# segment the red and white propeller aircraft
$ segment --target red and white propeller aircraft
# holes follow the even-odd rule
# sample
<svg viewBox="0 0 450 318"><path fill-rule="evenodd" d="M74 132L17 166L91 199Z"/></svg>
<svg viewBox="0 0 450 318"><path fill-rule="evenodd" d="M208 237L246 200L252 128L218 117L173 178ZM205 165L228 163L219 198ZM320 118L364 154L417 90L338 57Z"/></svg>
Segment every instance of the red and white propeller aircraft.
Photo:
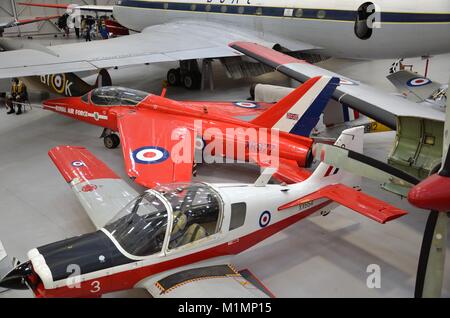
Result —
<svg viewBox="0 0 450 318"><path fill-rule="evenodd" d="M43 108L92 124L106 128L103 133L105 146L113 149L120 144L120 138L112 132L119 132L122 140L122 146L127 174L139 184L151 188L157 184L175 182L190 182L192 175L195 150L212 150L207 153L239 160L250 160L263 166L267 165L267 157L277 158L280 167L274 176L279 180L291 183L305 180L310 175L297 167L308 167L312 161L311 147L313 142L308 136L317 123L322 112L339 82L337 77L322 76L311 79L280 101L249 122L235 118L234 116L254 115L256 110L269 108L270 104L260 104L252 102L182 102L139 91L117 87L104 87L96 89L81 97L73 97L50 100L43 102ZM175 156L184 160L174 160ZM268 155L264 157L261 153Z"/></svg>
<svg viewBox="0 0 450 318"><path fill-rule="evenodd" d="M272 295L253 277L245 278L229 264L232 256L242 252L291 225L317 212L330 210L339 203L382 224L405 214L405 212L356 190L359 179L348 173L323 163L303 182L289 185L268 184L271 174L271 168L266 169L254 184L231 184L179 183L163 185L139 195L103 163L93 156L87 149L73 146L60 146L50 150L49 154L63 176L70 185L98 230L94 232L32 249L28 253L29 260L15 268L0 281L0 287L23 289L30 288L37 297L98 297L106 293L134 288L145 288L155 297L262 297ZM345 130L335 144L354 151L362 151L363 141L363 127Z"/></svg>

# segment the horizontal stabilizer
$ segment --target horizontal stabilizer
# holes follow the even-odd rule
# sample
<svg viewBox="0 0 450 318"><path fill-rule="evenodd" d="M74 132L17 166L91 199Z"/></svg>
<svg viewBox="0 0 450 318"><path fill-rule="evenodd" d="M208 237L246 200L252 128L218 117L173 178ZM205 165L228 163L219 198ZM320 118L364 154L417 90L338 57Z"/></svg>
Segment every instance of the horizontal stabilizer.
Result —
<svg viewBox="0 0 450 318"><path fill-rule="evenodd" d="M69 146L57 146L49 151L49 155L52 160L66 181L71 185L72 189L94 224L97 228L101 228L111 219L127 204L139 194L133 189L107 166L93 155L90 151L83 147Z"/></svg>
<svg viewBox="0 0 450 318"><path fill-rule="evenodd" d="M322 144L316 144L313 150L313 153L316 158L327 164L344 170L359 176L368 178L372 180L380 182L384 184L395 184L399 195L406 196L411 187L419 182L415 177L385 163L359 153L354 151L332 145Z"/></svg>
<svg viewBox="0 0 450 318"><path fill-rule="evenodd" d="M422 102L431 97L442 85L439 83L434 82L429 79L418 74L407 70L401 70L387 76L387 79L396 87L398 91L404 95L409 99L414 102Z"/></svg>
<svg viewBox="0 0 450 318"><path fill-rule="evenodd" d="M342 184L335 184L333 185L329 185L311 194L293 201L278 208L280 211L308 202L324 198L326 198L340 204L382 224L407 214L408 213L391 205L383 201L377 199L366 194L349 187Z"/></svg>

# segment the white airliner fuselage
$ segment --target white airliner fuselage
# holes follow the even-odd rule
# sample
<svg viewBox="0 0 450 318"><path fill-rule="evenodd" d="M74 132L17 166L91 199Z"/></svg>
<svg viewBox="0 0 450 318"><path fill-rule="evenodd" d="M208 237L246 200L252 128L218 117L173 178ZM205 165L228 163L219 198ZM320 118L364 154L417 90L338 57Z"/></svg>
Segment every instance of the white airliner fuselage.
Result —
<svg viewBox="0 0 450 318"><path fill-rule="evenodd" d="M272 41L280 38L280 44L287 44L288 48L295 50L295 42L307 43L322 49L323 53L331 56L355 58L389 58L432 55L450 51L450 1L446 0L421 1L417 0L375 0L371 1L355 0L326 1L322 0L167 0L163 1L151 0L140 1L121 0L114 7L114 15L120 23L131 29L140 31L150 26L174 21L191 20L199 20L220 23L225 28L231 28L246 31L252 30L265 39ZM366 28L367 22L374 22L379 28ZM189 32L189 30L180 30L180 32ZM375 14L371 9L375 7Z"/></svg>

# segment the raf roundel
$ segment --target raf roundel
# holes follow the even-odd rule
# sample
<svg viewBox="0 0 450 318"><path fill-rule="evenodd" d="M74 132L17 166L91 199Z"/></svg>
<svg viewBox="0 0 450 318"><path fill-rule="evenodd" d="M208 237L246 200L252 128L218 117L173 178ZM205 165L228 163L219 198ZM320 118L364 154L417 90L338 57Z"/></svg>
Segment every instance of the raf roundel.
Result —
<svg viewBox="0 0 450 318"><path fill-rule="evenodd" d="M133 151L132 156L134 160L136 163L145 164L156 164L164 161L168 159L170 155L168 151L162 147L154 146L145 146L147 147L142 147L137 149Z"/></svg>
<svg viewBox="0 0 450 318"><path fill-rule="evenodd" d="M412 87L423 86L431 83L431 80L428 79L423 77L415 77L417 78L410 79L407 83L408 86Z"/></svg>
<svg viewBox="0 0 450 318"><path fill-rule="evenodd" d="M85 166L85 163L83 161L79 160L75 161L74 161L70 164L74 167L80 167Z"/></svg>
<svg viewBox="0 0 450 318"><path fill-rule="evenodd" d="M269 211L265 211L260 215L259 222L260 227L265 227L270 223L271 219L271 213Z"/></svg>
<svg viewBox="0 0 450 318"><path fill-rule="evenodd" d="M63 74L55 74L51 76L51 84L54 90L58 92L59 93L63 93L65 88L65 75Z"/></svg>
<svg viewBox="0 0 450 318"><path fill-rule="evenodd" d="M239 107L246 108L257 108L258 106L257 104L250 102L235 102L234 105Z"/></svg>

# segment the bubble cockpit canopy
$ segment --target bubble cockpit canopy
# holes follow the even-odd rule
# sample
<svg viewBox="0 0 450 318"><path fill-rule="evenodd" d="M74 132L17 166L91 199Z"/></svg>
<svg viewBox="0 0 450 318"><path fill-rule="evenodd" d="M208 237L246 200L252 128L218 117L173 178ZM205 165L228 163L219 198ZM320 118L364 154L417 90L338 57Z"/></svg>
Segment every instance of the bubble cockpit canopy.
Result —
<svg viewBox="0 0 450 318"><path fill-rule="evenodd" d="M120 87L114 86L109 86L107 87L102 87L95 89L91 91L91 102L98 106L110 106L115 105L134 106L139 103L149 95L149 93L142 91ZM88 95L86 95L81 98L86 99Z"/></svg>
<svg viewBox="0 0 450 318"><path fill-rule="evenodd" d="M171 214L172 224L168 245L171 250L201 239L219 231L222 212L222 201L218 193L208 185L200 183L192 183L190 184L172 184L164 185L148 191L134 199L121 210L105 227L127 253L137 256L146 256L161 252L168 228L169 213Z"/></svg>

